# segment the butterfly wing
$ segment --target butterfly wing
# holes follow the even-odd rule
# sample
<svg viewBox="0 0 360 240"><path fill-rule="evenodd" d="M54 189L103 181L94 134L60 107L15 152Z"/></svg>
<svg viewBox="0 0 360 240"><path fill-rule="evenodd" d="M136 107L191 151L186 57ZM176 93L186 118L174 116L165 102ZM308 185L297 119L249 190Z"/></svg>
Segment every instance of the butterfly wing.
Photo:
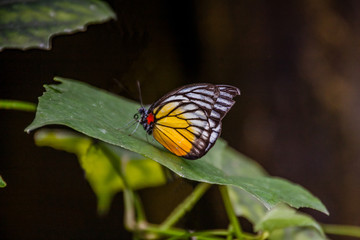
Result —
<svg viewBox="0 0 360 240"><path fill-rule="evenodd" d="M225 85L202 84L186 85L166 95L151 106L149 110L153 112L155 117L155 122L153 131L153 135L155 139L170 151L179 156L189 159L196 159L202 157L215 143L221 132L221 120L230 109L235 102L232 98L241 93L236 87Z"/></svg>

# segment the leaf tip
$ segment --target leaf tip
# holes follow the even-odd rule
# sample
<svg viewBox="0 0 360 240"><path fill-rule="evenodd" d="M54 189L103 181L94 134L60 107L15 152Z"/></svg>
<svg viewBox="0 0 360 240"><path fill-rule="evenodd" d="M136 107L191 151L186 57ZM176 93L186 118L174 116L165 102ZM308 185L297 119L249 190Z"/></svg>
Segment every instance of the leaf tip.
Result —
<svg viewBox="0 0 360 240"><path fill-rule="evenodd" d="M7 186L7 184L3 179L1 175L0 176L0 188L3 188Z"/></svg>

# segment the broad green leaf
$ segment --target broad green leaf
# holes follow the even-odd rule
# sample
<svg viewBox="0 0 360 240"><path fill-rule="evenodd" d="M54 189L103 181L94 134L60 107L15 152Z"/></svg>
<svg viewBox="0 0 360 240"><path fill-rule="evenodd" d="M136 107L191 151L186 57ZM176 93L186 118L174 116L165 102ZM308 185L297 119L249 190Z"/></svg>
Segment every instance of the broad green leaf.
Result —
<svg viewBox="0 0 360 240"><path fill-rule="evenodd" d="M124 183L123 178L124 176L129 188L138 189L149 187L162 185L166 183L166 178L159 164L138 154L133 153L119 147L113 146L106 144L102 147L100 143L94 144L92 139L79 134L76 134L67 130L49 130L43 129L36 132L35 137L35 141L38 146L49 146L59 150L63 150L77 155L80 163L86 174L86 178L96 195L98 200L98 213L105 213L109 209L113 196L124 188ZM108 154L109 150L113 157L111 159ZM103 150L107 150L106 154Z"/></svg>
<svg viewBox="0 0 360 240"><path fill-rule="evenodd" d="M256 162L231 148L227 147L226 150L221 153L223 156L217 160L215 159L207 159L213 162L213 165L223 170L226 174L231 175L237 176L252 177L259 177L268 175L264 169Z"/></svg>
<svg viewBox="0 0 360 240"><path fill-rule="evenodd" d="M54 34L68 33L72 33L85 30L87 25L91 23L100 23L115 18L115 14L105 2L97 0L44 0L20 1L11 0L0 2L0 50L4 48L18 48L22 49L33 48L37 48L50 49L50 39Z"/></svg>
<svg viewBox="0 0 360 240"><path fill-rule="evenodd" d="M35 119L24 131L28 131L47 125L56 124L65 125L89 136L140 154L154 160L183 177L192 180L216 184L235 186L250 193L264 204L269 209L279 203L286 203L295 208L307 207L328 213L324 205L315 197L302 187L280 178L270 177L239 175L233 171L228 173L221 168L227 164L242 167L235 162L244 160L244 157L228 147L224 141L219 139L213 148L201 159L194 161L182 159L170 153L150 137L148 142L145 131L140 129L130 136L133 128L126 127L133 121L133 117L140 105L129 100L125 99L76 81L59 78L55 78L62 84L45 86L46 90L43 96L39 98L39 102ZM257 172L262 170L253 170ZM220 163L217 161L225 161Z"/></svg>
<svg viewBox="0 0 360 240"><path fill-rule="evenodd" d="M311 217L305 214L297 212L295 210L284 205L279 205L270 211L269 211L258 224L255 225L255 231L265 231L272 232L279 229L283 229L291 227L305 227L312 228L318 231L323 238L325 235L320 225Z"/></svg>
<svg viewBox="0 0 360 240"><path fill-rule="evenodd" d="M2 188L6 187L7 184L6 183L3 179L1 175L0 176L0 187Z"/></svg>

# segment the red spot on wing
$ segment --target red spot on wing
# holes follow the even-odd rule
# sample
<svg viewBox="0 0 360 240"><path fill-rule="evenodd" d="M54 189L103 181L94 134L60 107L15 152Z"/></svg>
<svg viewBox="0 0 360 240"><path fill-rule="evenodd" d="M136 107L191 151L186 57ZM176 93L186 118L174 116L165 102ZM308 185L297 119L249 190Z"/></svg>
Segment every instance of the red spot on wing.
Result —
<svg viewBox="0 0 360 240"><path fill-rule="evenodd" d="M146 119L147 119L147 124L149 124L153 122L154 122L154 115L151 113L149 113Z"/></svg>

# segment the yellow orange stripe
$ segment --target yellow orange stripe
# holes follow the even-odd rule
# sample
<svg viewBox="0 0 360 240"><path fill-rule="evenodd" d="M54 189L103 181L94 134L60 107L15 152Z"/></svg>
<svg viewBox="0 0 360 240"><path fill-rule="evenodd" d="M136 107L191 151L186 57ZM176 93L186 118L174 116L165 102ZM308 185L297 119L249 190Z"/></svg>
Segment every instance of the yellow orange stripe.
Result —
<svg viewBox="0 0 360 240"><path fill-rule="evenodd" d="M190 142L193 143L195 140L195 135L191 133L191 132L186 129L177 129L178 132Z"/></svg>
<svg viewBox="0 0 360 240"><path fill-rule="evenodd" d="M168 116L171 111L174 110L171 115L180 113L183 111L179 109L181 108L174 109L179 105L179 102L171 102L166 104L162 106L161 107L159 111L159 107L158 107L154 109L154 113L156 113L156 117L157 119Z"/></svg>
<svg viewBox="0 0 360 240"><path fill-rule="evenodd" d="M156 124L165 126L173 128L185 128L189 127L189 123L186 120L175 117L166 117L157 121Z"/></svg>
<svg viewBox="0 0 360 240"><path fill-rule="evenodd" d="M161 144L171 152L178 156L184 156L185 154L186 153L182 150L177 149L174 146L169 140L167 136L158 131L154 131L154 138Z"/></svg>
<svg viewBox="0 0 360 240"><path fill-rule="evenodd" d="M177 130L172 128L160 126L157 125L154 129L153 134L154 138L164 146L170 151L179 156L183 156L190 152L190 151L192 147L192 143L178 132L177 131Z"/></svg>

